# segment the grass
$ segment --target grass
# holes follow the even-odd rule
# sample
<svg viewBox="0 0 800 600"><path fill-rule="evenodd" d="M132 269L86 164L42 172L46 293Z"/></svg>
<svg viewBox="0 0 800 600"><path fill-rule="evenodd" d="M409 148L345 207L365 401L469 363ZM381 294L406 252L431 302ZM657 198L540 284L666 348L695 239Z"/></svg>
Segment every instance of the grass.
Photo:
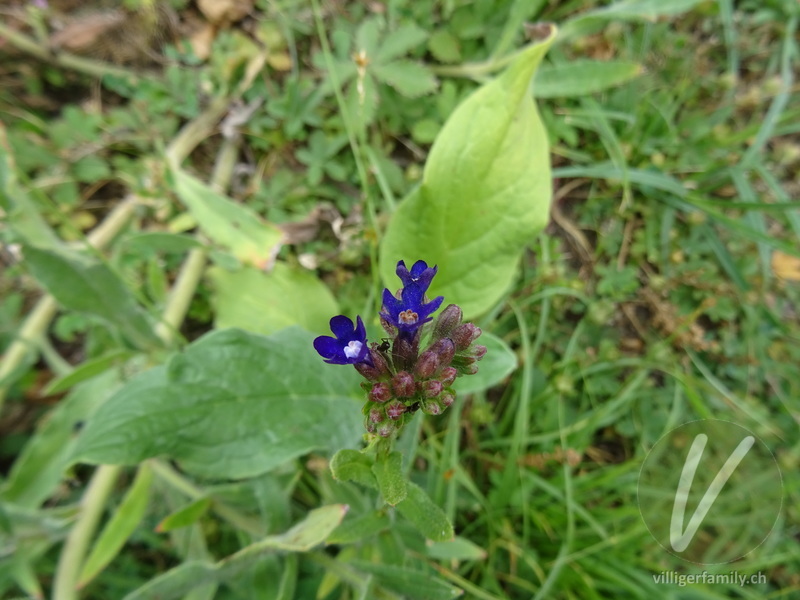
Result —
<svg viewBox="0 0 800 600"><path fill-rule="evenodd" d="M162 160L164 150L196 173L215 173L214 182L268 221L313 232L282 247L278 260L309 268L333 290L345 314L368 311L379 299L378 242L390 215L418 180L431 142L425 128L440 127L457 102L502 66L504 57L522 44L522 21L539 20L564 24L565 39L547 56L553 68L585 59L629 61L641 65L641 74L596 92L538 101L551 140L555 197L552 222L525 253L515 281L502 300L475 322L514 349L519 366L504 382L458 401L445 416L416 420L400 443L407 471L454 523L461 546L434 549L399 518L350 545L319 547L302 554L270 554L235 580L193 591L186 598L429 598L449 592L440 581L462 589L468 598L792 598L800 594L798 435L800 303L798 186L797 7L792 1L670 3L692 9L650 20L627 16L575 18L591 9L582 2L449 2L327 3L257 2L250 18L221 28L212 59L203 62L175 48L164 50L167 62L144 69L74 52L49 56L33 33L34 20L50 18L20 4L1 49L15 59L4 63L0 108L18 186L0 171L2 191L25 190L33 213L68 242L83 244L124 195L137 206L97 245L103 259L160 321L159 336L182 344L212 329L217 308L213 284L200 276L207 259L225 268L230 257L216 248L125 250L127 241L140 232L196 234L196 222L175 200ZM30 473L39 486L30 505L18 506L0 480L0 597L121 598L158 574L189 559L223 559L268 532L284 532L317 506L348 503L351 516L383 514L373 495L350 483L333 482L323 454L313 452L262 476L235 482L194 480L164 461L152 462L155 476L148 508L109 567L77 594L69 589L77 574L57 564L80 564L95 531L91 518L116 511L134 476L131 468L101 468L96 479L85 465L46 476ZM783 475L783 509L774 529L762 545L735 563L706 568L674 558L651 537L636 504L639 472L650 448L677 425L705 417L729 420L750 429L772 450ZM8 483L25 446L44 438L50 411L65 400L43 392L44 381L132 343L95 318L68 309L42 316L33 309L41 289L15 254L16 224L0 226L3 264L0 341L3 350L0 476ZM409 98L401 84L374 83L374 115L358 105L357 79L339 78L364 21L381 18L391 33L413 24L437 38L408 48L401 58L424 62L440 80L438 90ZM744 586L732 584L657 585L653 576L667 570L689 573L764 572L768 582ZM215 500L203 515L170 535L152 533L163 517L205 496ZM254 110L224 141L216 132L223 107L253 102ZM319 162L311 139L347 138L341 149ZM76 521L74 510L82 497L98 509ZM141 364L163 363L163 350L139 354ZM189 96L221 98L204 113ZM194 7L176 1L176 15L198 17ZM306 220L319 206L331 211L333 219ZM24 512L28 530L10 527ZM139 86L125 79L137 72Z"/></svg>

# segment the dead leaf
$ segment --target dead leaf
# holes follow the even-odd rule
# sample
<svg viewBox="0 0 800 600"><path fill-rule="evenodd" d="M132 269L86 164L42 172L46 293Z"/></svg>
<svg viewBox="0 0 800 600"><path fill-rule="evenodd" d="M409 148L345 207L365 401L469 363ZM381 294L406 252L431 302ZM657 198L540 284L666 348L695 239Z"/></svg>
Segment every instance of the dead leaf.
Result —
<svg viewBox="0 0 800 600"><path fill-rule="evenodd" d="M228 24L239 21L249 14L253 8L254 0L198 0L197 5L199 9L211 24Z"/></svg>
<svg viewBox="0 0 800 600"><path fill-rule="evenodd" d="M800 281L800 258L790 255L780 251L774 251L772 255L771 264L773 272L778 278L790 281Z"/></svg>
<svg viewBox="0 0 800 600"><path fill-rule="evenodd" d="M62 29L51 36L49 41L52 48L63 49L71 52L80 53L89 49L100 42L110 31L118 27L127 20L127 15L121 11L110 11L106 12L85 15L67 25Z"/></svg>
<svg viewBox="0 0 800 600"><path fill-rule="evenodd" d="M204 61L210 57L212 45L216 36L216 29L211 23L205 23L201 28L193 33L189 38L189 42L196 57Z"/></svg>

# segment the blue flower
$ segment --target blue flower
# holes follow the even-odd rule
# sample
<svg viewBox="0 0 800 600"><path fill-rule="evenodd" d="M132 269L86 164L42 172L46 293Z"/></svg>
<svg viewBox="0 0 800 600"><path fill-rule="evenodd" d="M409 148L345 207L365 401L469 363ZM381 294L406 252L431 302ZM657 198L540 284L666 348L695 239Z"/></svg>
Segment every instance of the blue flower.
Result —
<svg viewBox="0 0 800 600"><path fill-rule="evenodd" d="M400 337L411 340L419 328L425 323L433 319L429 316L438 309L444 298L440 296L425 304L425 289L413 281L406 284L401 291L401 299L396 298L388 289L384 289L383 296L383 310L381 314L385 320L398 329Z"/></svg>
<svg viewBox="0 0 800 600"><path fill-rule="evenodd" d="M402 260L397 263L396 273L403 283L404 287L413 283L417 284L421 289L423 294L426 292L434 276L436 275L438 266L428 267L426 262L422 260L418 260L412 267L410 273Z"/></svg>
<svg viewBox="0 0 800 600"><path fill-rule="evenodd" d="M330 327L335 336L318 336L313 343L315 350L324 358L326 363L333 364L354 364L368 361L369 349L367 344L365 327L359 315L357 319L357 325L354 325L352 320L345 316L340 315L333 317L330 321Z"/></svg>

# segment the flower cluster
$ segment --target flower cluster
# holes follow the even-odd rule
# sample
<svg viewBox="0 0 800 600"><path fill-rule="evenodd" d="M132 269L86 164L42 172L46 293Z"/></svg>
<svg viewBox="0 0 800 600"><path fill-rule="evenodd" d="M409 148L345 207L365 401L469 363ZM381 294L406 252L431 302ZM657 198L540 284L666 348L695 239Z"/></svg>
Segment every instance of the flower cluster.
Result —
<svg viewBox="0 0 800 600"><path fill-rule="evenodd" d="M355 324L345 316L334 316L329 323L334 336L319 336L314 341L314 348L329 364L352 364L367 381L362 384L368 399L363 409L367 432L388 438L400 429L408 417L418 410L433 415L440 414L455 401L455 392L451 386L458 376L477 373L476 362L486 354L486 347L474 343L481 333L480 329L471 323L462 323L462 311L455 303L447 306L435 321L431 315L438 310L445 298L439 296L430 301L426 295L438 267L428 267L425 261L419 260L409 270L403 261L398 262L396 272L404 286L394 295L386 288L383 293L380 320L389 337L380 344L367 342L365 328L360 316Z"/></svg>

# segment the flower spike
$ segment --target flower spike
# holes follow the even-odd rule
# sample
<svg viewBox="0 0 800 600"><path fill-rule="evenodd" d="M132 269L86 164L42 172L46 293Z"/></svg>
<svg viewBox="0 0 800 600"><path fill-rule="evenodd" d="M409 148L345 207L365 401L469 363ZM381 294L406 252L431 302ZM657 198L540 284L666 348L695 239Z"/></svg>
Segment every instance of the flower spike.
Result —
<svg viewBox="0 0 800 600"><path fill-rule="evenodd" d="M440 296L425 304L424 291L417 283L409 283L402 290L400 299L396 298L388 289L384 289L383 296L383 311L380 315L393 326L398 329L400 337L409 340L413 338L419 328L425 323L433 319L429 316L438 309L445 298Z"/></svg>

